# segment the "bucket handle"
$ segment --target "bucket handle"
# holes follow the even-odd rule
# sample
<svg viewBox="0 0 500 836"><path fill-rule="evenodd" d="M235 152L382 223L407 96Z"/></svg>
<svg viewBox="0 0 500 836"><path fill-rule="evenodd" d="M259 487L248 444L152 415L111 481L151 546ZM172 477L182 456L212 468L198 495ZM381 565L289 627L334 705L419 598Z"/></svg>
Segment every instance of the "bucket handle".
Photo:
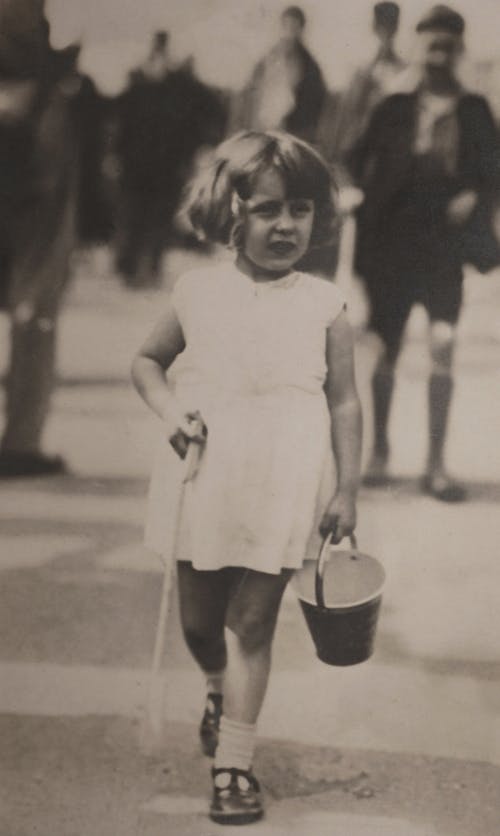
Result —
<svg viewBox="0 0 500 836"><path fill-rule="evenodd" d="M316 565L315 580L315 593L317 606L321 609L326 609L324 594L324 574L332 539L331 533L324 538L320 551ZM358 549L356 536L352 533L349 537L350 544L352 552L351 558L356 560L356 553Z"/></svg>

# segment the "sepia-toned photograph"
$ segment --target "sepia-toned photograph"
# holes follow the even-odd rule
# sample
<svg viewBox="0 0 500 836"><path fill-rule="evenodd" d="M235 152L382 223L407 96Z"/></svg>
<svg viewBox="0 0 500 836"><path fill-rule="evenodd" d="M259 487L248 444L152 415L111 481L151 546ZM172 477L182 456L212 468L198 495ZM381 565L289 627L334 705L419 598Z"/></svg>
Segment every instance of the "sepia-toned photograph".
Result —
<svg viewBox="0 0 500 836"><path fill-rule="evenodd" d="M132 0L0 0L0 836L497 836L500 824L500 6L497 0L382 0Z"/></svg>

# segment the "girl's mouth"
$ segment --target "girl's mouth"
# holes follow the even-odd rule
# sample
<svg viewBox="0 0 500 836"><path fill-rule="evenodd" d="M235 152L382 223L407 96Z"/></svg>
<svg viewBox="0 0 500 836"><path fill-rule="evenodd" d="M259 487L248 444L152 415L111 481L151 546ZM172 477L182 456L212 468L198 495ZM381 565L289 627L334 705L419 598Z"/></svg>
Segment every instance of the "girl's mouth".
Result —
<svg viewBox="0 0 500 836"><path fill-rule="evenodd" d="M269 248L274 255L281 256L287 256L293 253L295 249L295 244L290 241L286 241L274 241L269 244Z"/></svg>

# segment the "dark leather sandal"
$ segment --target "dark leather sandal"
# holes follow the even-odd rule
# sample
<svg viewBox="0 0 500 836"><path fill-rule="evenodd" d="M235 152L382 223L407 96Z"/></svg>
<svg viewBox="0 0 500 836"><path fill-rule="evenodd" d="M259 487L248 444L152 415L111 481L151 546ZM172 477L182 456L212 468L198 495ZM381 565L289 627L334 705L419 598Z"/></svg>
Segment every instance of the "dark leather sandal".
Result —
<svg viewBox="0 0 500 836"><path fill-rule="evenodd" d="M223 699L222 694L210 692L207 696L207 700L199 731L202 750L207 757L214 757L218 742L220 720L222 713L222 705Z"/></svg>
<svg viewBox="0 0 500 836"><path fill-rule="evenodd" d="M212 768L213 796L210 808L210 819L218 824L239 825L249 824L260 820L264 814L259 784L251 770L243 770L235 768L222 768L218 769Z"/></svg>

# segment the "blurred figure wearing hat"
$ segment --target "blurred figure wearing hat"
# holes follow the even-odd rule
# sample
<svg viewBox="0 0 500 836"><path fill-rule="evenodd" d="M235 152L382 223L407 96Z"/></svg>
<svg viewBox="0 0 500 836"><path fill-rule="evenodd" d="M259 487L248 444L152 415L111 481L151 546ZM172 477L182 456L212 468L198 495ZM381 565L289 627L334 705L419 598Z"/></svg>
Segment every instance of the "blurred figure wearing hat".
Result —
<svg viewBox="0 0 500 836"><path fill-rule="evenodd" d="M331 151L340 161L351 150L359 136L364 132L372 112L380 101L395 90L395 81L406 65L395 49L395 42L399 28L400 12L398 4L393 2L378 2L373 9L373 32L379 43L376 54L369 64L357 71L341 99L338 115L335 122Z"/></svg>
<svg viewBox="0 0 500 836"><path fill-rule="evenodd" d="M54 376L56 326L61 300L69 275L69 259L74 244L77 164L77 144L74 138L71 101L78 84L76 65L79 48L73 45L64 50L52 50L49 40L49 24L44 16L42 0L1 0L0 11L0 304L8 312L11 329L10 364L6 381L5 422L0 447L0 478L61 473L65 462L58 456L49 456L41 451L42 434L48 415Z"/></svg>
<svg viewBox="0 0 500 836"><path fill-rule="evenodd" d="M357 272L364 280L371 311L369 325L381 340L382 350L373 378L374 420L374 450L365 481L371 485L386 481L389 456L387 427L394 382L394 374L404 331L413 304L422 303L430 320L429 339L431 370L428 386L429 438L427 463L422 483L422 490L443 501L462 501L465 497L465 488L449 476L443 464L448 417L453 391L453 362L456 328L462 305L463 264L470 262L484 272L499 263L499 248L492 231L491 217L498 194L500 175L500 144L493 117L485 98L465 91L457 79L456 71L463 49L464 18L449 6L434 6L416 27L422 48L421 81L414 92L391 95L378 106L350 158L351 171L365 198L358 211L358 233L355 259Z"/></svg>

